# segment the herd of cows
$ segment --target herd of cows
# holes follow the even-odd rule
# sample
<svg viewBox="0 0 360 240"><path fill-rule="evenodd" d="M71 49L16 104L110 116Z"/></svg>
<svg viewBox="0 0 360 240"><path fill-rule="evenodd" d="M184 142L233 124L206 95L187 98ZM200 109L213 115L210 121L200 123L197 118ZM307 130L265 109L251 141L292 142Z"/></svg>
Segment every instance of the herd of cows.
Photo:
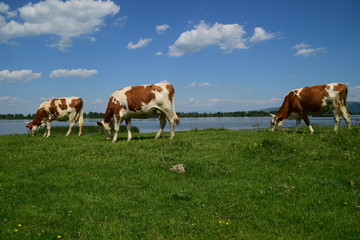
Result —
<svg viewBox="0 0 360 240"><path fill-rule="evenodd" d="M176 113L174 107L174 99L175 91L173 85L169 83L157 83L157 84L137 86L131 86L115 91L110 97L103 121L96 123L103 128L108 135L107 139L116 142L121 122L125 121L128 133L127 141L132 140L131 127L131 118L140 118L144 119L157 115L160 122L160 126L155 138L159 138L166 124L166 120L169 120L171 132L170 139L175 137L174 127L180 123L179 118ZM351 127L350 116L347 110L346 98L347 100L348 89L346 85L342 83L327 84L301 88L290 91L285 97L282 105L276 115L271 113L270 130L273 131L281 127L286 119L296 119L296 132L298 129L302 118L309 128L312 134L314 131L309 121L308 114L320 113L332 111L335 123L334 130L336 133L342 116L345 120L349 130ZM50 123L54 120L61 121L70 121L70 126L65 136L69 136L73 127L77 121L79 125L79 136L81 135L84 127L83 110L83 100L79 97L64 97L49 100L41 103L33 119L26 127L30 129L32 137L34 136L42 125L46 125L44 137L49 137L51 127Z"/></svg>

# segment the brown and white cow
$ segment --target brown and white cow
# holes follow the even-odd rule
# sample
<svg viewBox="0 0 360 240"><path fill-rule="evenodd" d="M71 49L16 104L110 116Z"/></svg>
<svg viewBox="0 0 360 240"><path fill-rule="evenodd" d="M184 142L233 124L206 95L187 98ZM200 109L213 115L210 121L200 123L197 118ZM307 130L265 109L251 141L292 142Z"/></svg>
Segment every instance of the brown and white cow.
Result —
<svg viewBox="0 0 360 240"><path fill-rule="evenodd" d="M276 115L271 114L272 118L270 122L270 130L274 131L276 129L282 126L286 118L287 119L296 119L296 124L295 133L298 129L302 118L309 128L312 134L314 131L307 115L314 113L323 113L329 110L333 112L335 124L334 129L335 133L337 131L341 118L343 116L347 124L349 130L351 127L350 116L347 110L346 98L347 100L348 89L346 85L342 83L331 83L329 84L319 85L301 88L293 90L287 94L282 105Z"/></svg>
<svg viewBox="0 0 360 240"><path fill-rule="evenodd" d="M117 141L118 132L120 128L120 123L125 120L128 133L127 139L129 142L132 138L131 129L131 118L140 118L142 119L149 118L157 114L160 121L160 127L155 137L155 138L159 138L166 124L166 119L169 121L171 130L170 137L171 139L175 137L174 124L180 124L179 119L174 109L174 97L175 91L173 86L169 83L157 83L157 84L137 86L131 86L115 91L110 97L103 121L96 123L100 126L103 126L108 135L108 140ZM112 122L114 127L114 134L112 138Z"/></svg>
<svg viewBox="0 0 360 240"><path fill-rule="evenodd" d="M33 121L28 123L26 127L31 130L31 135L35 136L41 125L46 125L46 129L44 137L49 137L51 127L50 123L54 120L61 121L69 121L70 125L68 130L66 136L70 135L72 128L77 121L79 124L79 136L81 135L84 126L83 111L83 100L79 97L64 97L62 98L57 98L41 103L38 109L36 114L33 119Z"/></svg>

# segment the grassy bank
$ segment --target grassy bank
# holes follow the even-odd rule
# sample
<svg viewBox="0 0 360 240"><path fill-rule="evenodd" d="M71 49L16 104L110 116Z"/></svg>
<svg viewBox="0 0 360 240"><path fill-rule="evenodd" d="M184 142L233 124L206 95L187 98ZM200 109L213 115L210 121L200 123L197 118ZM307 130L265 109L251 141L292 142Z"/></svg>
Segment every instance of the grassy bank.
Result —
<svg viewBox="0 0 360 240"><path fill-rule="evenodd" d="M34 138L24 135L0 136L0 166L1 172L0 193L1 239L203 239L357 239L360 235L360 147L360 127L356 126L350 131L341 128L337 135L329 128L315 128L316 134L312 135L304 128L302 133L297 134L286 132L210 130L178 132L175 140L168 140L169 132L162 139L152 139L155 135L135 133L133 142L126 142L124 131L120 136L120 141L116 143L105 141L105 134L95 129L87 132L84 136L76 137L77 129L67 138L62 131L52 130L53 137L46 139L39 136ZM186 173L181 174L169 171L171 165L185 163Z"/></svg>

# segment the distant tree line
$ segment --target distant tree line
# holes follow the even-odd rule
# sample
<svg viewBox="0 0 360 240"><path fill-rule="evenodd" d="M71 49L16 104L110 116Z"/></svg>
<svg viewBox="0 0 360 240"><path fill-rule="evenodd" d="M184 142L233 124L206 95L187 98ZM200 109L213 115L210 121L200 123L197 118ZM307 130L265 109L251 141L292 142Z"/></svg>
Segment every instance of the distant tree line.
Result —
<svg viewBox="0 0 360 240"><path fill-rule="evenodd" d="M178 117L233 117L254 116L268 116L270 112L260 111L247 111L249 112L241 111L237 111L235 112L223 112L209 113L187 112L189 113L181 112L177 112ZM7 120L13 120L32 119L36 115L34 114L26 114L28 115L20 114L0 114L0 119ZM91 112L85 113L84 114L84 118L93 119L100 119L104 118L104 113L94 112L89 111Z"/></svg>
<svg viewBox="0 0 360 240"><path fill-rule="evenodd" d="M268 116L270 112L274 114L278 111L237 111L233 112L222 112L210 113L203 112L205 113L193 112L177 112L178 117L187 117L191 118L202 117L234 117L257 116ZM21 114L0 114L0 119L5 120L16 120L29 119L33 119L33 118L35 114L29 114L25 115ZM89 111L91 112L85 113L84 114L84 118L91 119L100 119L104 118L104 113L94 112ZM320 115L322 116L332 116L332 113L327 113ZM360 114L359 112L355 113L350 111L350 115Z"/></svg>

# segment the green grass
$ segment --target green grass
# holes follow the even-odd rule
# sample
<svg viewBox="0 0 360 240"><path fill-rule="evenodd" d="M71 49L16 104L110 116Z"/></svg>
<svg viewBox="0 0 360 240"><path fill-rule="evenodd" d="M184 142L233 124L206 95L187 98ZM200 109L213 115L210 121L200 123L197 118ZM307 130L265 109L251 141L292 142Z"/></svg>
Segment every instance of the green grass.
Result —
<svg viewBox="0 0 360 240"><path fill-rule="evenodd" d="M360 127L355 125L351 131L341 128L337 134L333 133L330 127L315 128L316 134L311 135L305 127L302 133L257 131L204 130L200 131L177 132L175 140L168 140L169 133L165 133L163 138L153 140L154 134L135 133L133 141L127 142L124 130L120 135L120 141L113 143L105 140L105 133L91 128L81 137L76 136L77 129L68 137L63 136L66 130L52 129L52 137L46 139L40 136L34 137L23 135L0 136L0 212L1 220L0 239L60 239L97 239L293 239L358 239L360 235L360 140ZM185 164L187 172L183 174L172 172L168 168L177 163Z"/></svg>

